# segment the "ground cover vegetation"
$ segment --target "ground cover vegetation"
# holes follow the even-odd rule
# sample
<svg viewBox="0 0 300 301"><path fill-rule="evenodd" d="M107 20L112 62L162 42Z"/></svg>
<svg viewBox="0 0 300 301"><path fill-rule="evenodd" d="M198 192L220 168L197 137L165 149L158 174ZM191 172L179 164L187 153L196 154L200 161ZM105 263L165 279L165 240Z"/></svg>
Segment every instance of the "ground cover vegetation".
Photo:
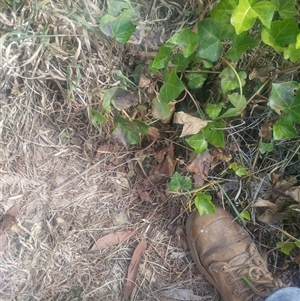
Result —
<svg viewBox="0 0 300 301"><path fill-rule="evenodd" d="M20 217L25 203L17 202L10 188L12 179L4 178L2 188L12 193L2 205L1 236L1 252L9 246L8 234L19 241L13 246L19 251L22 245L38 251L36 235L46 247L52 243L60 253L47 270L55 270L58 261L61 268L68 254L85 253L85 260L71 261L76 268L75 275L83 267L85 272L70 284L66 275L61 278L62 292L51 274L44 273L49 281L38 287L26 281L26 273L36 280L44 279L40 273L23 268L14 290L9 278L15 257L2 259L6 264L4 281L1 289L6 300L23 292L16 300L35 300L33 296L45 300L104 300L130 297L134 300L161 300L159 296L173 300L200 299L207 294L205 284L196 290L191 278L185 290L166 285L159 287L160 277L154 271L166 264L163 247L166 243L164 233L152 229L150 223L145 226L138 217L143 216L143 221L154 218L158 225L169 206L171 214L167 224L176 241L172 255L181 261L186 250L183 226L187 212L196 207L200 214L213 213L216 205L222 205L232 212L271 256L270 263L287 284L299 285L300 243L299 215L300 207L300 188L299 184L300 64L300 4L295 0L250 0L133 2L129 0L79 1L60 3L53 1L23 1L5 0L0 7L0 42L2 137L7 149L1 162L3 170L16 170L12 147L21 148L19 138L31 133L37 147L48 143L55 149L55 138L62 148L49 156L54 160L74 149L70 156L77 158L77 165L70 171L55 177L56 182L43 195L64 196L76 190L75 180L82 196L77 202L83 210L82 216L71 202L65 204L41 202L43 209L37 210L33 200L23 224ZM112 263L112 253L136 236L138 230L137 248L127 248L120 266ZM175 267L168 261L170 281L181 277L187 265L183 261ZM58 249L75 233L77 240L91 247L78 250L73 240L68 249ZM93 185L100 180L103 185L93 190L103 194L96 206L95 195L90 195L89 180ZM25 252L23 258L29 262L34 258L48 258L37 251L29 255ZM146 253L151 260L153 271L141 263ZM118 276L116 282L107 283L105 279L111 272ZM35 165L40 169L46 154L41 152ZM91 255L100 251L108 266ZM28 215L36 215L35 209L40 213L35 222L28 222ZM85 207L80 201L86 194L92 199ZM98 218L89 216L91 208L97 208ZM37 125L42 128L48 124L53 130L36 131ZM103 284L92 280L101 272ZM49 160L49 166L60 166L62 162ZM97 262L95 271L89 270L90 262ZM35 242L35 247L30 247L26 234ZM20 174L36 174L29 168ZM60 245L50 242L62 238ZM157 256L152 258L151 247L155 250ZM83 224L80 231L69 232ZM45 226L50 232L41 236ZM48 172L43 172L40 178L44 180ZM39 120L34 126L30 125L34 119ZM107 229L99 236L98 229ZM153 242L150 246L145 242L149 239ZM118 198L109 204L115 194ZM96 172L100 161L102 168ZM109 217L105 216L104 211L110 212ZM132 261L126 265L128 256Z"/></svg>

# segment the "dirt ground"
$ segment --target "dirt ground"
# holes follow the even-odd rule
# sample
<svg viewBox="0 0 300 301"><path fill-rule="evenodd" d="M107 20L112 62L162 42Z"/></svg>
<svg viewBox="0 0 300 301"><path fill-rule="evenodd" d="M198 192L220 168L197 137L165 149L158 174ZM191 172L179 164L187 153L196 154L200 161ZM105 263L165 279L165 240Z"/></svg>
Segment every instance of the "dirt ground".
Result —
<svg viewBox="0 0 300 301"><path fill-rule="evenodd" d="M121 79L113 75L112 69L130 72L135 63L146 59L142 56L134 56L138 50L151 56L172 33L186 25L192 26L196 19L194 13L199 6L199 1L172 1L172 5L165 1L137 1L141 6L141 18L136 34L127 46L119 46L111 52L111 42L93 32L105 10L106 2L102 0L60 1L47 1L40 2L26 0L21 3L14 1L6 1L0 4L0 173L0 216L2 216L0 232L0 299L4 301L13 300L23 301L46 300L79 301L122 300L122 294L131 257L137 244L146 236L147 247L139 268L134 291L129 300L144 301L171 301L176 289L191 290L196 295L189 300L219 300L219 295L197 270L186 247L180 238L183 232L188 214L188 196L175 197L167 193L165 181L158 187L145 186L141 194L141 186L147 182L140 164L141 160L149 160L149 165L153 164L156 153L170 145L170 139L148 140L140 145L128 148L111 136L111 123L104 124L99 132L89 121L89 109L97 107L101 103L104 90L117 85ZM112 247L101 250L91 250L96 241L103 236L118 231L134 231L134 235L127 240ZM180 163L190 158L181 154L175 159ZM83 26L82 16L92 27ZM273 268L277 259L274 254ZM212 4L208 0L206 9ZM181 15L180 9L187 13Z"/></svg>

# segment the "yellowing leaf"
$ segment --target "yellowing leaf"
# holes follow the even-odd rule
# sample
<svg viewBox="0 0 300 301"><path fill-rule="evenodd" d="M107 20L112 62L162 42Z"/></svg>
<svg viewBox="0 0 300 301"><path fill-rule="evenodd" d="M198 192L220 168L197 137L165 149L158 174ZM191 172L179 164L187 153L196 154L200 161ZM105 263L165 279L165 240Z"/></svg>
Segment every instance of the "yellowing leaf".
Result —
<svg viewBox="0 0 300 301"><path fill-rule="evenodd" d="M189 135L197 134L203 128L208 124L208 121L198 118L183 112L178 112L174 114L174 117L173 121L174 123L183 124L183 129L181 134L180 137L183 137Z"/></svg>

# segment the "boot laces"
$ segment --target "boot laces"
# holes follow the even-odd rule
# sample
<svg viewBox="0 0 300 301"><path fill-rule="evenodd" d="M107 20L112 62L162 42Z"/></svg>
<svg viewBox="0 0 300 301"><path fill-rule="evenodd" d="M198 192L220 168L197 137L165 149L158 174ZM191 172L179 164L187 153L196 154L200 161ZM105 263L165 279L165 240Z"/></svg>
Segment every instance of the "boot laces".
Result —
<svg viewBox="0 0 300 301"><path fill-rule="evenodd" d="M227 272L231 274L227 279L227 284L232 284L237 281L241 284L241 288L236 290L235 293L237 295L241 295L247 292L249 293L249 297L244 301L251 300L255 295L261 297L266 297L270 295L273 291L283 286L282 282L278 279L273 277L267 269L267 268L258 252L258 251L254 244L250 244L248 250L247 254L243 254L233 259L227 264L222 266L221 269L223 272Z"/></svg>

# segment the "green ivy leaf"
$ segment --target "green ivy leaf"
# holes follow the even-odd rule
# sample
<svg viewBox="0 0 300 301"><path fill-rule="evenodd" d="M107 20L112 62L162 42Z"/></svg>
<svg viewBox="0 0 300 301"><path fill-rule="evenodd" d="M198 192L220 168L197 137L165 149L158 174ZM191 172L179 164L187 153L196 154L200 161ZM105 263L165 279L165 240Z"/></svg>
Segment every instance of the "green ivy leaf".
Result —
<svg viewBox="0 0 300 301"><path fill-rule="evenodd" d="M268 1L261 1L257 2L257 0L240 0L238 6L234 10L231 17L231 22L235 29L235 30L238 35L245 31L249 30L254 24L258 17L262 23L265 27L270 28L274 12L276 8L274 4Z"/></svg>
<svg viewBox="0 0 300 301"><path fill-rule="evenodd" d="M197 155L203 152L207 149L208 145L207 141L205 138L203 133L198 133L186 139L186 143L187 142L189 146L191 146L194 150L195 155Z"/></svg>
<svg viewBox="0 0 300 301"><path fill-rule="evenodd" d="M205 194L201 192L197 192L195 199L195 205L200 215L207 214L214 214L215 212L215 206L211 201L212 197L209 195Z"/></svg>
<svg viewBox="0 0 300 301"><path fill-rule="evenodd" d="M106 35L112 38L115 38L118 42L122 43L126 43L128 41L135 30L136 26L131 22L132 16L132 11L128 9L123 11L120 15L116 17L109 15L105 15L101 18L100 23L100 30Z"/></svg>
<svg viewBox="0 0 300 301"><path fill-rule="evenodd" d="M283 19L287 19L295 16L296 14L297 16L298 11L295 6L296 6L296 0L271 0L272 3L276 6L276 10L278 11L281 18Z"/></svg>
<svg viewBox="0 0 300 301"><path fill-rule="evenodd" d="M300 240L299 239L295 241L294 243L299 249L300 247Z"/></svg>
<svg viewBox="0 0 300 301"><path fill-rule="evenodd" d="M182 53L177 53L177 54L173 56L172 60L172 64L175 65L176 65L176 71L179 72L183 71L188 68L189 65L191 61L193 56L188 56L190 57L185 58Z"/></svg>
<svg viewBox="0 0 300 301"><path fill-rule="evenodd" d="M176 70L173 68L170 73L165 75L165 79L164 83L160 89L160 92L161 100L168 103L169 102L176 99L185 88L185 87L181 81L178 77L176 73Z"/></svg>
<svg viewBox="0 0 300 301"><path fill-rule="evenodd" d="M293 121L288 118L288 116L284 115L282 115L273 127L273 136L274 140L279 140L283 138L294 138L298 136L297 132L293 125Z"/></svg>
<svg viewBox="0 0 300 301"><path fill-rule="evenodd" d="M172 51L172 47L167 45L164 45L160 47L158 52L153 61L152 62L151 67L157 69L163 69L167 67L169 62L171 59L170 55Z"/></svg>
<svg viewBox="0 0 300 301"><path fill-rule="evenodd" d="M290 253L294 248L295 246L293 242L289 242L285 243L281 242L276 243L277 247L280 247L281 252L285 254L286 255L290 255Z"/></svg>
<svg viewBox="0 0 300 301"><path fill-rule="evenodd" d="M138 127L138 132L142 134L148 134L149 132L149 126L145 123L139 120L133 120L133 121Z"/></svg>
<svg viewBox="0 0 300 301"><path fill-rule="evenodd" d="M115 17L119 14L122 9L130 9L130 6L128 2L121 0L107 0L107 14Z"/></svg>
<svg viewBox="0 0 300 301"><path fill-rule="evenodd" d="M251 217L249 211L245 210L244 210L239 214L240 216L241 217L246 220L249 221L251 220Z"/></svg>
<svg viewBox="0 0 300 301"><path fill-rule="evenodd" d="M298 61L300 58L300 51L297 47L295 43L291 44L288 47L284 48L284 59L288 60L289 58L290 60L290 61L294 63ZM297 38L299 36L298 34Z"/></svg>
<svg viewBox="0 0 300 301"><path fill-rule="evenodd" d="M221 79L221 88L223 93L226 94L226 93L239 87L239 83L237 78L235 74L231 68L230 67L226 67L220 74L219 76ZM242 83L242 86L246 85L245 84L245 79L247 76L245 72L243 71L239 71L238 74Z"/></svg>
<svg viewBox="0 0 300 301"><path fill-rule="evenodd" d="M229 100L235 108L237 112L237 113L241 114L242 112L246 107L246 103L247 103L246 99L244 95L241 95L237 93L231 93L233 94L229 94L228 97Z"/></svg>
<svg viewBox="0 0 300 301"><path fill-rule="evenodd" d="M94 127L96 127L99 131L99 128L100 124L105 122L107 121L106 119L99 111L95 109L91 109L90 112L90 119Z"/></svg>
<svg viewBox="0 0 300 301"><path fill-rule="evenodd" d="M239 165L235 162L234 162L229 165L229 169L235 170L233 171L235 172L237 176L241 177L243 176L247 176L248 174L248 173L244 166L240 165Z"/></svg>
<svg viewBox="0 0 300 301"><path fill-rule="evenodd" d="M188 86L192 89L198 89L202 87L208 76L207 73L203 73L191 72L190 73L186 73L185 77L188 79Z"/></svg>
<svg viewBox="0 0 300 301"><path fill-rule="evenodd" d="M247 34L247 32L244 32L238 35L234 34L232 40L232 47L227 54L227 58L228 58L234 61L238 61L243 53L258 46L259 42L252 37Z"/></svg>
<svg viewBox="0 0 300 301"><path fill-rule="evenodd" d="M296 91L300 88L300 84L298 82L292 81L288 81L290 82L276 83L272 84L272 89L269 97L268 104L279 116L282 112L287 114L290 110L295 96L295 91Z"/></svg>
<svg viewBox="0 0 300 301"><path fill-rule="evenodd" d="M157 118L161 120L166 120L170 118L172 114L170 107L170 106L175 105L173 102L165 103L167 102L162 101L157 97L152 100L152 114Z"/></svg>
<svg viewBox="0 0 300 301"><path fill-rule="evenodd" d="M203 133L208 142L215 146L220 147L225 147L224 134L225 123L218 121L219 122L209 123L202 131Z"/></svg>
<svg viewBox="0 0 300 301"><path fill-rule="evenodd" d="M292 102L289 113L293 120L295 122L299 124L300 124L300 90L298 90L298 91Z"/></svg>
<svg viewBox="0 0 300 301"><path fill-rule="evenodd" d="M221 0L223 1L219 1L215 7L211 10L211 14L212 18L219 22L224 24L229 22L230 20L231 15L233 11L237 6L239 2L239 0Z"/></svg>
<svg viewBox="0 0 300 301"><path fill-rule="evenodd" d="M214 62L218 60L221 54L222 45L221 41L227 39L231 37L234 31L232 26L223 24L218 22L210 18L206 18L198 23L199 45L197 53L198 57Z"/></svg>
<svg viewBox="0 0 300 301"><path fill-rule="evenodd" d="M216 104L208 103L205 108L205 111L212 120L215 120L219 115L221 111L224 107L224 103L220 103Z"/></svg>
<svg viewBox="0 0 300 301"><path fill-rule="evenodd" d="M199 39L198 35L196 33L189 29L183 29L182 31L177 33L169 39L169 43L176 44L174 45L179 45L183 50L183 55L186 59L188 57L195 52Z"/></svg>
<svg viewBox="0 0 300 301"><path fill-rule="evenodd" d="M271 143L267 143L261 142L261 144L259 148L259 152L262 154L269 152L272 152L274 150L274 146L272 142Z"/></svg>
<svg viewBox="0 0 300 301"><path fill-rule="evenodd" d="M136 123L117 115L117 116L114 117L115 127L114 131L119 130L124 134L127 140L130 144L135 144L140 142L141 138L140 139L139 127Z"/></svg>
<svg viewBox="0 0 300 301"><path fill-rule="evenodd" d="M299 29L297 24L293 17L285 20L276 21L272 22L270 29L266 28L262 29L261 36L264 43L274 48L274 49L282 52L284 47L287 45L295 43L297 39L297 35L299 34Z"/></svg>
<svg viewBox="0 0 300 301"><path fill-rule="evenodd" d="M114 88L109 89L105 91L103 97L102 108L107 111L110 111L111 109L111 102L113 98L117 92L119 88L118 87L114 87Z"/></svg>
<svg viewBox="0 0 300 301"><path fill-rule="evenodd" d="M192 183L190 178L184 178L177 172L175 172L172 177L170 181L167 185L168 189L172 192L176 192L181 190L183 191L187 191L191 189L192 187Z"/></svg>

